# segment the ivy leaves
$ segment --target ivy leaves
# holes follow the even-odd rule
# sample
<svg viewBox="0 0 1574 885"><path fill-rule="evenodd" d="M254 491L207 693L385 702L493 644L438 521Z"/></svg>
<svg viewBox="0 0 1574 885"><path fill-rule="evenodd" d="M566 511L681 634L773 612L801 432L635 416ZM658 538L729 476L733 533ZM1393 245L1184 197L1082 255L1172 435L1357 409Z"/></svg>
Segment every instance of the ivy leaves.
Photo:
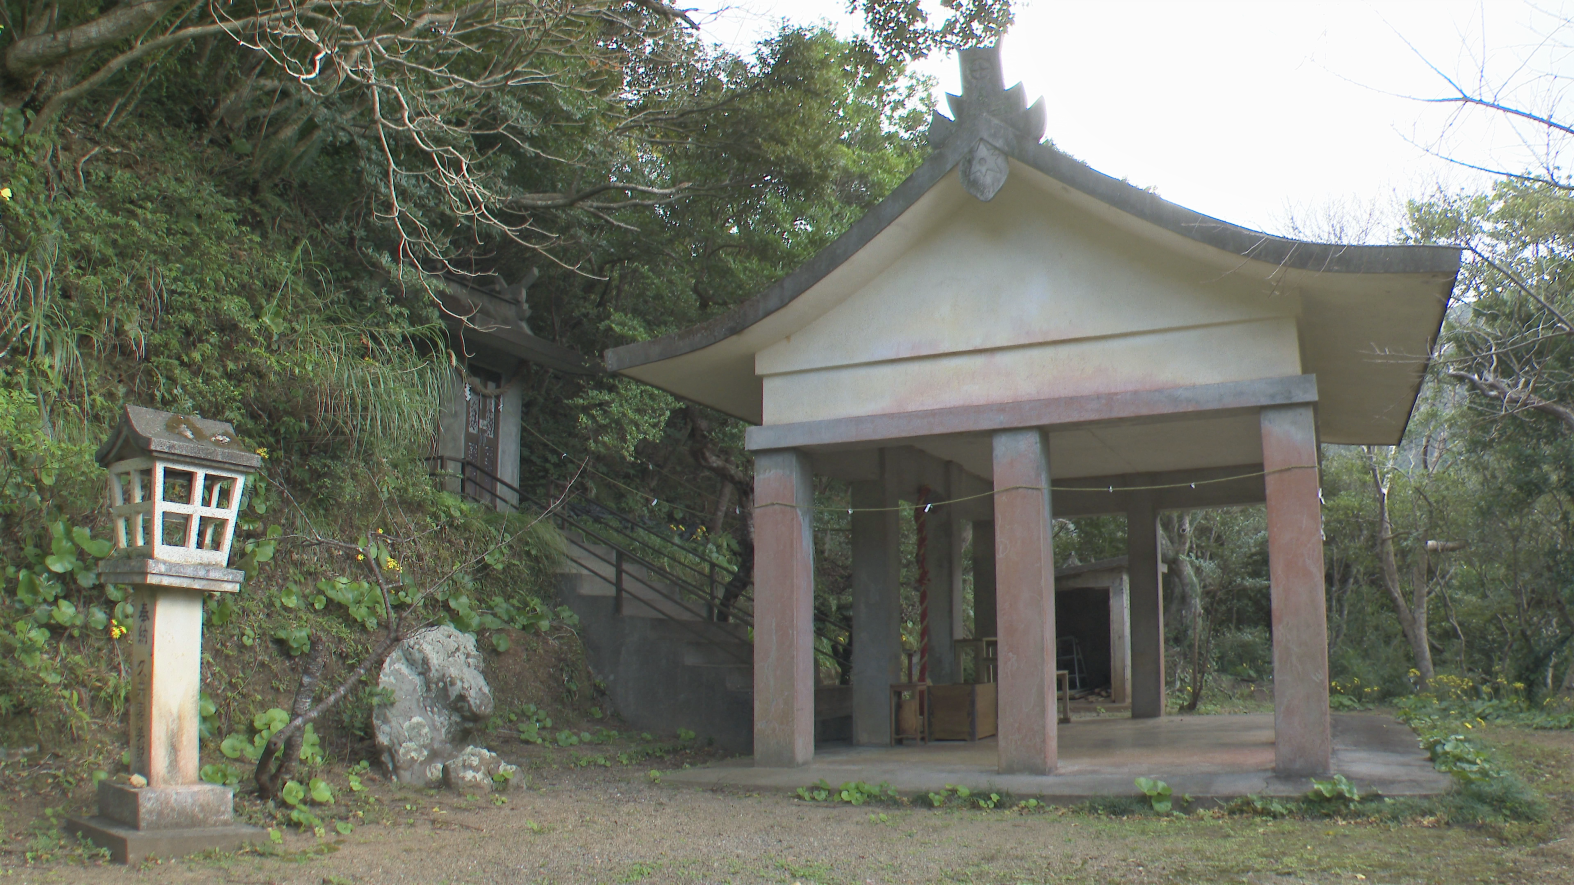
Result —
<svg viewBox="0 0 1574 885"><path fill-rule="evenodd" d="M67 598L73 585L81 591L99 586L97 563L113 552L113 544L107 540L93 538L90 530L82 526L71 526L65 519L49 523L50 547L47 552L31 546L23 552L31 567L9 569L16 582L13 604L27 612L27 620L46 631L55 628L75 630L85 626L100 631L111 625L110 614L101 606L91 601ZM109 601L124 605L126 590L111 585L104 589ZM14 635L30 634L18 624Z"/></svg>
<svg viewBox="0 0 1574 885"><path fill-rule="evenodd" d="M255 715L252 721L252 734L232 733L224 738L219 747L221 753L231 759L244 758L250 762L255 762L260 758L263 748L274 734L286 726L290 720L288 712L280 708L271 708ZM320 740L311 724L307 724L303 732L299 757L300 761L313 765L321 764L324 758Z"/></svg>
<svg viewBox="0 0 1574 885"><path fill-rule="evenodd" d="M44 564L49 571L58 574L74 576L82 587L91 587L97 582L95 566L87 566L77 554L81 551L94 559L103 559L113 551L113 543L102 539L93 539L89 530L81 526L72 528L68 537L66 533L66 522L60 521L52 525L52 552L44 557Z"/></svg>

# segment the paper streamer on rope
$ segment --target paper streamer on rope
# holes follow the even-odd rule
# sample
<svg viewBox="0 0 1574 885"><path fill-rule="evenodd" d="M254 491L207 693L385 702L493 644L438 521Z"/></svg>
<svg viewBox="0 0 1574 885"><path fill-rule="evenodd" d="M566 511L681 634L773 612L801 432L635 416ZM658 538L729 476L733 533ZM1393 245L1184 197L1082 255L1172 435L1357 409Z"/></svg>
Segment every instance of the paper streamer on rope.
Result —
<svg viewBox="0 0 1574 885"><path fill-rule="evenodd" d="M930 634L929 607L929 574L927 556L927 522L926 518L931 490L927 485L919 488L914 510L914 518L916 538L917 577L919 604L919 638L917 683L928 682Z"/></svg>

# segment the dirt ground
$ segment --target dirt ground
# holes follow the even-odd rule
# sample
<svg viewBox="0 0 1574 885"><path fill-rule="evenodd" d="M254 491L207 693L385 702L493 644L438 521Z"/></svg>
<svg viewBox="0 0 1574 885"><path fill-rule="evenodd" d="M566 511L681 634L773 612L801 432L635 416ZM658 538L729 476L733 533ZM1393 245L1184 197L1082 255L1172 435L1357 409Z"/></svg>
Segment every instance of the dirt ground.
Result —
<svg viewBox="0 0 1574 885"><path fill-rule="evenodd" d="M371 778L363 793L341 791L338 803L323 814L356 824L346 837L329 826L324 837L281 828L282 843L258 853L220 854L127 868L108 865L74 847L48 844L47 821L8 823L0 863L0 880L31 883L235 883L281 885L688 882L717 883L1159 883L1541 883L1574 882L1574 840L1569 839L1574 785L1574 734L1495 729L1493 735L1525 778L1544 792L1559 811L1553 824L1519 829L1450 827L1425 818L1403 824L1192 815L1188 817L1112 816L1061 809L1043 811L934 809L915 806L816 804L787 795L702 792L659 783L648 772L694 755L618 763L616 747L535 749L522 781L504 795L472 797L396 786Z"/></svg>

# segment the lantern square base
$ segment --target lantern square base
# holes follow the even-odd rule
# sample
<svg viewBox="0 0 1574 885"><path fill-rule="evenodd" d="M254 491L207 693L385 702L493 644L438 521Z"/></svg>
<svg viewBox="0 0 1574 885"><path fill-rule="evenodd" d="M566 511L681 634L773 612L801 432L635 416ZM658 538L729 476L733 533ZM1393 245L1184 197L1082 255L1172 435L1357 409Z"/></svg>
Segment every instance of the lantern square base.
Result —
<svg viewBox="0 0 1574 885"><path fill-rule="evenodd" d="M135 830L145 831L223 827L233 823L233 794L231 788L204 783L164 787L140 787L101 781L98 790L99 816Z"/></svg>
<svg viewBox="0 0 1574 885"><path fill-rule="evenodd" d="M111 558L100 563L99 572L100 580L106 583L209 592L237 592L245 576L243 571L215 565L174 562L142 557L128 558Z"/></svg>
<svg viewBox="0 0 1574 885"><path fill-rule="evenodd" d="M139 830L101 816L68 820L62 829L67 833L78 836L108 850L114 862L125 864L139 863L149 857L170 858L184 856L207 850L235 850L247 845L267 843L269 837L266 830L244 825L234 825L175 829Z"/></svg>

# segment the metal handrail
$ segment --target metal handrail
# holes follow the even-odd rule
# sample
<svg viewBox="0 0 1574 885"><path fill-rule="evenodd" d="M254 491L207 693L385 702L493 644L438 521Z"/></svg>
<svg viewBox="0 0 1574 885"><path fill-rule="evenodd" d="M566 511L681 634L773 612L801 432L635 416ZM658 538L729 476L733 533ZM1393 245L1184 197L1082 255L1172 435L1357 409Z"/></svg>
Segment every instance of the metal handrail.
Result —
<svg viewBox="0 0 1574 885"><path fill-rule="evenodd" d="M564 540L581 551L583 556L588 556L612 566L614 571L615 609L621 615L624 607L625 579L632 578L657 595L696 617L692 623L653 606L649 606L696 637L742 663L752 663L752 655L742 653L735 647L706 634L696 625L702 621L709 622L711 617L692 608L681 599L670 594L657 585L626 568L624 560L630 556L646 567L667 575L666 570L638 555L629 552L588 530L559 511L542 507L516 487L502 480L481 466L465 460L442 456L434 456L425 460L438 463L439 470L433 477L465 479L464 470L470 468L494 480L499 485L515 493L517 501L509 501L491 490L479 487L489 493L495 502L506 505L517 511L521 503L528 503L545 513L550 512L554 519L600 540L615 552L610 560L586 543L565 532ZM450 474L442 469L448 461L460 464L460 474ZM587 567L587 563L575 560L582 567Z"/></svg>
<svg viewBox="0 0 1574 885"><path fill-rule="evenodd" d="M725 571L728 578L737 573L736 567L724 562L720 562L712 558L707 551L697 549L684 542L668 536L662 535L628 516L588 498L583 499L601 511L615 522L625 524L629 529L619 531L633 539L635 531L650 536L657 544L677 549L694 558L705 562L708 566ZM691 566L684 565L689 568L698 571Z"/></svg>
<svg viewBox="0 0 1574 885"><path fill-rule="evenodd" d="M624 556L631 557L648 571L653 571L673 584L681 588L690 590L693 594L706 598L708 603L714 606L714 597L708 592L671 573L660 565L632 551L625 550L614 541L598 533L593 529L565 514L558 513L553 516L562 523L611 548L622 551ZM733 611L732 614L743 615L752 625L752 612ZM706 616L704 620L710 620L711 616ZM537 502L530 501L534 506Z"/></svg>
<svg viewBox="0 0 1574 885"><path fill-rule="evenodd" d="M735 568L718 563L684 545L671 541L648 529L641 527L641 531L657 540L654 544L618 527L617 522L633 524L629 518L581 495L581 499L613 519L611 525L594 514L588 517L602 534L624 539L620 542L602 536L604 542L653 550L669 562L662 570L675 579L679 579L674 570L686 572L691 576L680 579L692 585L706 584L706 596L712 596L716 587L725 586L736 572ZM708 565L709 569L703 570L678 558L669 550L663 550L663 546L676 549L684 555L699 559ZM718 578L718 569L726 574L726 580ZM570 511L578 508L564 508Z"/></svg>
<svg viewBox="0 0 1574 885"><path fill-rule="evenodd" d="M436 455L424 460L438 464L438 471L431 476L465 480L467 469L483 476L516 496L512 501L478 483L462 483L462 490L477 489L487 493L495 504L502 504L516 511L526 504L551 515L553 520L603 544L615 553L610 560L584 542L565 532L565 540L588 555L613 567L616 611L623 612L624 578L631 578L666 600L703 621L714 621L717 611L716 587L727 583L715 580L715 568L721 568L735 575L737 570L641 526L631 518L588 498L581 498L616 520L645 532L664 544L678 548L713 567L706 574L706 588L702 589L694 582L680 577L667 568L605 536L600 531L619 534L641 545L629 532L608 526L599 521L591 523L595 528L571 516L561 507L549 508L485 468L465 459ZM656 585L625 568L625 559L632 559L646 571L666 580L676 589L705 600L708 610L703 614L690 607L680 596L672 596ZM752 597L741 595L728 606L727 615L752 628ZM746 663L752 660L701 632L683 619L662 611L668 619L678 623L701 639ZM819 633L828 625L850 632L850 625L835 617L815 612L814 620ZM459 465L460 473L449 473L444 469L449 462ZM834 646L845 646L845 642L830 635L824 635ZM680 561L675 564L698 574L698 569Z"/></svg>
<svg viewBox="0 0 1574 885"><path fill-rule="evenodd" d="M624 610L625 579L630 578L642 584L650 591L697 617L692 622L682 618L677 618L646 602L647 607L664 615L669 620L680 625L698 638L714 646L743 663L752 663L752 655L745 654L704 634L699 628L690 625L709 621L701 613L691 608L680 598L668 594L660 587L625 569L623 561L626 552L614 547L614 558L610 560L593 548L570 537L566 537L567 541L582 550L586 554L614 567L615 611L621 615Z"/></svg>
<svg viewBox="0 0 1574 885"><path fill-rule="evenodd" d="M682 578L671 569L641 557L641 563L657 570L665 577L706 598L714 608L717 586L724 587L737 572L736 568L716 561L703 553L661 536L622 514L588 498L581 498L617 521L639 529L661 543L707 563L710 567L706 572L680 560L670 559L668 564L693 573L694 577ZM485 468L468 460L439 455L426 458L426 462L437 462L441 475L466 480L465 470L472 470L515 494L513 502L478 483L472 484L492 498L493 504L502 504L517 510L520 503L529 503L539 509L546 510L530 496ZM595 524L603 531L621 535L633 544L649 547L651 543L640 540L627 531L607 526L599 521ZM573 520L560 510L554 518L567 522L582 531L589 531L580 523ZM614 547L629 546L598 533L593 533L600 541ZM741 597L729 606L729 613L742 611L740 605L747 597ZM450 462L460 465L460 473L446 474L446 464ZM726 573L726 580L718 580L717 570ZM698 584L703 579L706 588L701 590Z"/></svg>

